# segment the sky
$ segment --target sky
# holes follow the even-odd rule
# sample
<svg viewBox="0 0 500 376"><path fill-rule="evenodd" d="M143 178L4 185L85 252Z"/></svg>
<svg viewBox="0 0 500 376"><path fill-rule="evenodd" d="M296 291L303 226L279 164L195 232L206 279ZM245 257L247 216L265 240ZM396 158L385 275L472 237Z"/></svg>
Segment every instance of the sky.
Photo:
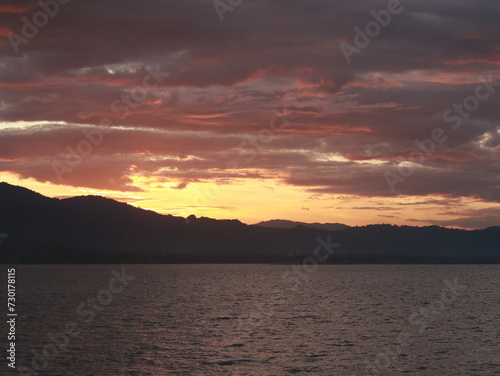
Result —
<svg viewBox="0 0 500 376"><path fill-rule="evenodd" d="M0 7L0 181L23 186L51 197L98 194L165 214L236 218L248 224L277 218L308 222L338 222L354 225L377 223L418 226L431 225L476 229L500 224L500 24L499 0L416 0L362 1L340 0L85 0L44 0L40 1L2 0Z"/></svg>

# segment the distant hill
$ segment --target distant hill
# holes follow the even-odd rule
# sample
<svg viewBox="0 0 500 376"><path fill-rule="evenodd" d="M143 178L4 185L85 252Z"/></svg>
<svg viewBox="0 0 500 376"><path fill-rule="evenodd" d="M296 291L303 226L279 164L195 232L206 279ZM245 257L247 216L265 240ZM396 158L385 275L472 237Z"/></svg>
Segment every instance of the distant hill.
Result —
<svg viewBox="0 0 500 376"><path fill-rule="evenodd" d="M247 225L237 220L219 220L190 216L188 221L181 217L160 214L98 196L86 196L62 199L48 198L24 188L0 182L0 263L147 263L151 262L176 263L240 263L244 262L299 263L307 257L315 257L318 251L319 240L326 240L329 235L332 242L342 244L324 263L500 263L500 227L469 231L443 228L436 226L419 227L380 225L323 229L307 224L293 222L293 228L278 228L266 225Z"/></svg>
<svg viewBox="0 0 500 376"><path fill-rule="evenodd" d="M309 223L299 222L287 220L273 219L275 220L264 221L254 224L256 226L272 228L290 229L301 225L304 226L330 231L336 231L344 229L348 227L347 225L339 223Z"/></svg>

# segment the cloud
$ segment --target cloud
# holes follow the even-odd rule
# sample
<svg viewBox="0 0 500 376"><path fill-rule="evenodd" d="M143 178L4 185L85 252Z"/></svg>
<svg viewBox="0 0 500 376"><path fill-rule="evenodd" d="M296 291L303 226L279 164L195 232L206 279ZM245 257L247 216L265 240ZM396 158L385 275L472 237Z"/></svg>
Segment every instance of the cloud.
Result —
<svg viewBox="0 0 500 376"><path fill-rule="evenodd" d="M192 182L197 182L200 180L196 179L192 179L194 180L185 180L180 183L176 186L172 187L172 189L182 190L186 188L187 188L188 184Z"/></svg>
<svg viewBox="0 0 500 376"><path fill-rule="evenodd" d="M498 25L500 3L492 0L479 3L470 0L437 2L426 0L404 4L404 10L348 64L339 47L339 41L352 42L355 26L363 27L372 17L369 11L382 9L380 2L368 1L363 6L346 0L327 2L319 0L260 1L244 3L220 21L211 2L197 0L141 1L124 0L69 2L15 54L7 34L22 34L22 15L31 18L39 6L29 1L5 0L0 10L0 169L40 181L62 184L52 169L54 162L65 162L69 147L75 149L84 138L83 134L108 118L113 129L80 165L64 176L63 184L126 191L141 190L134 183L132 175L145 175L176 183L175 189L184 189L191 182L219 179L274 179L321 195L354 194L363 197L416 197L434 195L449 198L473 197L488 202L500 202L498 168L500 154L499 95L496 91L454 131L443 119L443 113L474 93L481 76L499 80L500 32ZM415 140L424 141L437 127L445 129L448 139L434 153L414 165L415 173L391 193L383 172L398 168L417 146ZM140 100L134 100L151 66L170 74ZM285 107L295 118L279 130L271 130L276 110ZM238 167L227 167L232 160Z"/></svg>
<svg viewBox="0 0 500 376"><path fill-rule="evenodd" d="M455 213L459 217L454 219L446 220L434 220L424 221L426 222L441 226L466 228L469 229L481 229L493 226L500 226L500 208L496 207L488 208L474 210L470 209Z"/></svg>

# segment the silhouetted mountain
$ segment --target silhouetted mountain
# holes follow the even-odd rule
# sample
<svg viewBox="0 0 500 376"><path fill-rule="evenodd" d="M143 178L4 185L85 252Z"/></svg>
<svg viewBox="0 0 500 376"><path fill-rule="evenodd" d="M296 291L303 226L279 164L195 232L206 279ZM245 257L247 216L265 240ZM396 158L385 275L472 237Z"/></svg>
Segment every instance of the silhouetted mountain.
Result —
<svg viewBox="0 0 500 376"><path fill-rule="evenodd" d="M290 229L301 225L314 228L319 229L330 231L336 231L344 229L348 227L347 225L339 223L307 223L287 220L283 220L275 219L276 220L263 221L256 224L256 226L274 228Z"/></svg>
<svg viewBox="0 0 500 376"><path fill-rule="evenodd" d="M0 183L0 263L123 263L170 262L301 262L308 257L318 257L326 254L318 239L325 241L329 235L332 242L341 244L324 263L500 263L500 227L492 227L482 230L469 231L443 228L437 226L419 227L380 225L357 227L347 227L334 231L315 228L308 224L299 224L287 229L244 224L237 220L218 220L191 216L187 219L152 212L98 196L88 196L63 199L49 198L21 187Z"/></svg>

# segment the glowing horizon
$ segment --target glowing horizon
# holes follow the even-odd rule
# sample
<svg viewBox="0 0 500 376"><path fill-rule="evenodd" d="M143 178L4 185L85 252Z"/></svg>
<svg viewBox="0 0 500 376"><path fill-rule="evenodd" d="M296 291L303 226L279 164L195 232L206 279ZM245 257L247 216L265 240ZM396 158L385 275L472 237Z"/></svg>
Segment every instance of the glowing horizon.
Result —
<svg viewBox="0 0 500 376"><path fill-rule="evenodd" d="M67 4L33 37L23 36L23 23L37 12L38 6L22 6L10 0L0 8L0 178L53 197L96 193L161 213L241 219L245 224L279 218L304 222L341 222L350 225L381 223L477 228L500 225L500 126L497 115L500 99L500 45L495 18L482 18L484 10L471 0L464 1L454 7L454 18L449 17L448 6L436 7L432 2L392 4L390 23L374 33L365 31L376 20L371 9L337 2L296 2L285 10L266 0L253 5L255 12L243 11L244 5L223 15L216 13L210 3L176 2L97 8L95 4ZM149 21L139 32L127 26L134 16ZM104 22L89 28L86 22L97 12ZM434 43L430 45L425 30L432 30Z"/></svg>

